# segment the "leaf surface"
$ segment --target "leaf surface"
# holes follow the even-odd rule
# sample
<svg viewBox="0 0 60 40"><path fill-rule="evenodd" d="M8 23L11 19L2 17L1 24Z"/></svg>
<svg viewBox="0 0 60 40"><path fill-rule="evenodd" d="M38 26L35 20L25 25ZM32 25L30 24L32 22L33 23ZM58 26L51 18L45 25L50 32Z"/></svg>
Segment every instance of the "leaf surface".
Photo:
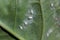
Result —
<svg viewBox="0 0 60 40"><path fill-rule="evenodd" d="M59 11L60 7L60 1L58 0L41 0L40 3L41 1L41 6L43 17L43 31L42 40L60 40L60 29L59 24L60 26L59 22L60 24L59 18L60 20L60 11L59 13L60 9Z"/></svg>
<svg viewBox="0 0 60 40"><path fill-rule="evenodd" d="M43 29L42 24L43 24L42 21L42 14L40 5L40 1L38 0L0 0L0 6L1 4L0 9L0 25L5 29L11 33L19 39L24 40L41 40L42 32L42 27Z"/></svg>

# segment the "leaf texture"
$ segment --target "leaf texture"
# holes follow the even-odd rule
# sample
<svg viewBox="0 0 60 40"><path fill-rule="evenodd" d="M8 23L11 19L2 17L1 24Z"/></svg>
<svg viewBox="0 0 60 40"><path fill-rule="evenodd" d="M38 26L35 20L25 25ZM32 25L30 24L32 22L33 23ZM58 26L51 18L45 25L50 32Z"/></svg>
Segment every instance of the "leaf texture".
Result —
<svg viewBox="0 0 60 40"><path fill-rule="evenodd" d="M0 25L5 29L11 33L19 39L22 40L60 40L60 28L59 30L60 26L59 28L60 24L60 13L59 15L60 11L60 1L58 0L0 0Z"/></svg>
<svg viewBox="0 0 60 40"><path fill-rule="evenodd" d="M42 20L42 14L40 4L40 0L0 0L0 5L1 3L0 10L0 25L5 29L14 35L19 39L24 40L41 40L42 32L42 27L43 29L42 25L43 27L42 23L43 25Z"/></svg>
<svg viewBox="0 0 60 40"><path fill-rule="evenodd" d="M59 3L60 5L59 1L60 2L59 0L41 0L40 3L41 1L41 6L43 17L43 31L42 40L60 40L60 27L57 25L60 25L60 24L58 24L60 21L59 22L60 17L59 16L60 14L59 10L60 12L59 8L60 10L59 6L60 7ZM58 14L59 14L59 15L58 16Z"/></svg>

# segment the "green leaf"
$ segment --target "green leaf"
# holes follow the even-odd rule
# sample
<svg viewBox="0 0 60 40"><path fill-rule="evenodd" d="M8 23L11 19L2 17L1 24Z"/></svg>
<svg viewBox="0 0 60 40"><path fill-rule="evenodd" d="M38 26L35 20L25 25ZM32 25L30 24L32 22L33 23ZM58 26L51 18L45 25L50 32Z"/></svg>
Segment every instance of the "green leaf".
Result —
<svg viewBox="0 0 60 40"><path fill-rule="evenodd" d="M60 26L59 28L60 24L60 13L59 15L60 11L60 1L58 0L0 0L0 24L4 29L8 31L20 40L60 40Z"/></svg>
<svg viewBox="0 0 60 40"><path fill-rule="evenodd" d="M43 24L42 26L43 23L42 22L43 18L42 20L42 14L40 5L40 1L38 0L0 0L0 25L5 29L11 33L19 39L24 40L41 40L42 32L43 26L42 28Z"/></svg>
<svg viewBox="0 0 60 40"><path fill-rule="evenodd" d="M60 1L58 0L41 0L40 3L41 1L41 6L43 17L43 31L42 40L60 40L60 29L59 24L60 26L59 22L60 24L59 18L60 20L60 15L59 17L60 13L59 10L60 12L59 8L60 10L60 2L59 4Z"/></svg>

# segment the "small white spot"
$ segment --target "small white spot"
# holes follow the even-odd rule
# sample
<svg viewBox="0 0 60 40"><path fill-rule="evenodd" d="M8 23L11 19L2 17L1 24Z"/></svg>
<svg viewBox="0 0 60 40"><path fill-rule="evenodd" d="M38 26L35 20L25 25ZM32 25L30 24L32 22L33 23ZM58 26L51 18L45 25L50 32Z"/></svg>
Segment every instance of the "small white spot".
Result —
<svg viewBox="0 0 60 40"><path fill-rule="evenodd" d="M32 19L34 17L30 16L29 15L29 19Z"/></svg>
<svg viewBox="0 0 60 40"><path fill-rule="evenodd" d="M49 36L48 32L47 34L47 38Z"/></svg>
<svg viewBox="0 0 60 40"><path fill-rule="evenodd" d="M26 21L24 21L24 24L27 25L29 23Z"/></svg>
<svg viewBox="0 0 60 40"><path fill-rule="evenodd" d="M33 15L34 12L31 8L31 12Z"/></svg>
<svg viewBox="0 0 60 40"><path fill-rule="evenodd" d="M50 29L47 34L47 38L53 31L53 29Z"/></svg>
<svg viewBox="0 0 60 40"><path fill-rule="evenodd" d="M19 25L20 29L24 29L22 28L24 27L20 26Z"/></svg>
<svg viewBox="0 0 60 40"><path fill-rule="evenodd" d="M52 2L51 4L52 8L54 5Z"/></svg>
<svg viewBox="0 0 60 40"><path fill-rule="evenodd" d="M55 10L55 6L54 3L51 3L51 10Z"/></svg>

